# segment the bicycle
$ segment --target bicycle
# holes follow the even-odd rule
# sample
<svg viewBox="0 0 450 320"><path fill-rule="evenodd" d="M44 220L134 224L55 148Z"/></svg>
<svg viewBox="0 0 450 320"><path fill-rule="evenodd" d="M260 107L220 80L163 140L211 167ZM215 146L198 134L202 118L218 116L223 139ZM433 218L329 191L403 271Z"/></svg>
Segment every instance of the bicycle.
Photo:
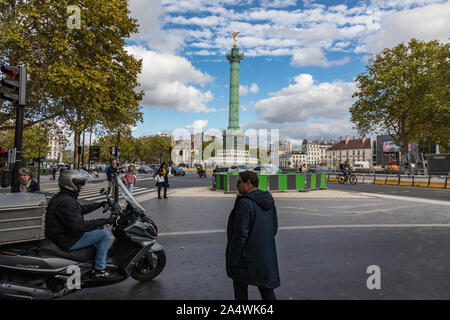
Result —
<svg viewBox="0 0 450 320"><path fill-rule="evenodd" d="M340 174L337 176L337 180L340 184L344 184L347 180L350 184L355 185L357 182L357 178L354 174L350 174L344 175L345 174Z"/></svg>

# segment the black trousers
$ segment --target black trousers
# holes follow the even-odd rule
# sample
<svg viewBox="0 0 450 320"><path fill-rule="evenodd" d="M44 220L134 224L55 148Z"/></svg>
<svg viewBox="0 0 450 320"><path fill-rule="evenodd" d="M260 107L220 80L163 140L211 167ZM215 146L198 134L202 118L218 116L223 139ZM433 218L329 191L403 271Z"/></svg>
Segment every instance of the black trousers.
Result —
<svg viewBox="0 0 450 320"><path fill-rule="evenodd" d="M235 300L248 300L248 284L242 283L235 280L233 280L233 283ZM277 300L273 289L258 287L258 289L261 295L262 300Z"/></svg>
<svg viewBox="0 0 450 320"><path fill-rule="evenodd" d="M164 188L164 197L166 197L167 193L167 187L162 187L158 186L158 198L161 198L161 189Z"/></svg>

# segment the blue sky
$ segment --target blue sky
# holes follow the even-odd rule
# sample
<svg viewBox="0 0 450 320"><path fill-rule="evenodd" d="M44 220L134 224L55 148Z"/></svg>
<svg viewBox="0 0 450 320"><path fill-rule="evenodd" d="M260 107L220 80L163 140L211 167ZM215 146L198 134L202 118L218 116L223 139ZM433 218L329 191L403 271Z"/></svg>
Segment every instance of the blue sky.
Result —
<svg viewBox="0 0 450 320"><path fill-rule="evenodd" d="M352 103L351 96L355 89L354 77L363 72L370 55L414 37L426 41L434 39L446 42L450 28L450 2L439 0L367 0L353 1L287 0L130 0L131 15L137 19L140 26L139 33L128 40L128 52L143 60L143 71L139 81L146 94L142 102L144 121L132 132L135 137L160 132L169 132L177 128L191 128L195 125L207 128L225 129L228 121L228 104L229 64L224 55L234 46L231 32L238 32L238 47L245 56L240 65L240 121L242 129L279 128L281 138L299 139L316 138L334 139L346 135L357 135L349 121L348 109Z"/></svg>

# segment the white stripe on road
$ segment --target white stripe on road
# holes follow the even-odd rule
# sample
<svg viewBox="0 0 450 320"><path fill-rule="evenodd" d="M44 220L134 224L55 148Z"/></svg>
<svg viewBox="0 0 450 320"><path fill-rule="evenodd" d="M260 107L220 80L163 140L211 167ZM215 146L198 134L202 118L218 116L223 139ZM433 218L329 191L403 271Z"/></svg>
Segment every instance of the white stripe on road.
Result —
<svg viewBox="0 0 450 320"><path fill-rule="evenodd" d="M450 224L376 224L366 224L364 225L324 225L302 226L292 226L280 227L279 230L303 230L326 229L359 229L382 228L450 228ZM214 229L212 230L200 230L196 231L174 232L159 233L158 236L169 236L188 235L209 234L220 233L224 233L227 231L224 229Z"/></svg>
<svg viewBox="0 0 450 320"><path fill-rule="evenodd" d="M449 193L449 201L436 200L420 198L397 196L382 194L355 192L354 193L359 195L377 198L382 198L389 199L406 201L411 202L416 202L434 204L449 206L450 206L450 190Z"/></svg>

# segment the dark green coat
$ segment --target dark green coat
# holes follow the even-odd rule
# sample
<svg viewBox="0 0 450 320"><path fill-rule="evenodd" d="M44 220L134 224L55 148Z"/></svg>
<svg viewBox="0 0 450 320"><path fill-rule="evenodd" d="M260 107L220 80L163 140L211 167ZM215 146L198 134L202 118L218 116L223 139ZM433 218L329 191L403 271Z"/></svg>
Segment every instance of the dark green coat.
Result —
<svg viewBox="0 0 450 320"><path fill-rule="evenodd" d="M278 227L277 213L273 197L268 191L255 190L245 195L238 196L228 221L227 234L228 239L226 251L226 269L228 277L243 283L265 288L276 288L280 286L280 282L275 239Z"/></svg>

